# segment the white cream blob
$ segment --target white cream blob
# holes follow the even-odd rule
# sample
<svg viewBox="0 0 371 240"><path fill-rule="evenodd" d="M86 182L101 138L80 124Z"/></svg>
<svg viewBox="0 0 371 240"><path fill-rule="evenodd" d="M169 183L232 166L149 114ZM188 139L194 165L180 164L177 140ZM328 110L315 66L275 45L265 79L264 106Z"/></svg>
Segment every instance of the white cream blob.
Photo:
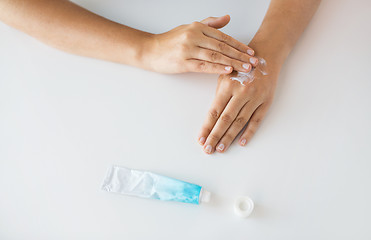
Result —
<svg viewBox="0 0 371 240"><path fill-rule="evenodd" d="M244 72L237 72L237 76L231 77L232 80L235 80L241 83L241 85L246 85L243 83L251 83L255 78L256 71L258 71L263 75L268 75L267 69L266 66L267 65L265 59L258 57L259 62L258 66L254 68L249 72L248 73Z"/></svg>

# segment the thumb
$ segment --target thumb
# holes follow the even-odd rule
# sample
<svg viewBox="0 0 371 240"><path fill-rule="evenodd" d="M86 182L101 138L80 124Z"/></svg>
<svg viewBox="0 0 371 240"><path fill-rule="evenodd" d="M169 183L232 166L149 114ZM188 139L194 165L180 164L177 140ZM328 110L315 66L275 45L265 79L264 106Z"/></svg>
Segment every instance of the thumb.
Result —
<svg viewBox="0 0 371 240"><path fill-rule="evenodd" d="M228 15L224 15L226 16L218 17L210 17L203 20L200 22L211 27L218 29L223 27L228 24L230 20L230 16Z"/></svg>

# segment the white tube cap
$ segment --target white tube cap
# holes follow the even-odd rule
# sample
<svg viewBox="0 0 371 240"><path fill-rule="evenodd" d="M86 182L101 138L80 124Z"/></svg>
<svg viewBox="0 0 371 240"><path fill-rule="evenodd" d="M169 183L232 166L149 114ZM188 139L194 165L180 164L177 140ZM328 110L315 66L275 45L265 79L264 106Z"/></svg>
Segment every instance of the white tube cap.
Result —
<svg viewBox="0 0 371 240"><path fill-rule="evenodd" d="M253 210L254 208L254 203L251 198L247 197L248 196L244 196L236 199L234 206L234 213L240 217L245 218L249 216Z"/></svg>
<svg viewBox="0 0 371 240"><path fill-rule="evenodd" d="M206 203L210 202L211 197L211 193L203 188L201 188L199 199L199 202L202 203Z"/></svg>

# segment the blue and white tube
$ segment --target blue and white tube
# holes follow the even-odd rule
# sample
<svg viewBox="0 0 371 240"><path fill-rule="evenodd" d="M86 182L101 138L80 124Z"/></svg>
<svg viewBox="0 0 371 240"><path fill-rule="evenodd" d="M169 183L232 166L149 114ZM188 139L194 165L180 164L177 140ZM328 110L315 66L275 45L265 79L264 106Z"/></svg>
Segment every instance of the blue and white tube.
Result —
<svg viewBox="0 0 371 240"><path fill-rule="evenodd" d="M117 166L112 166L109 170L101 188L106 191L145 198L157 199L167 201L173 201L196 204L205 203L209 202L210 200L211 193L207 191L201 186L164 176L146 171L135 170Z"/></svg>

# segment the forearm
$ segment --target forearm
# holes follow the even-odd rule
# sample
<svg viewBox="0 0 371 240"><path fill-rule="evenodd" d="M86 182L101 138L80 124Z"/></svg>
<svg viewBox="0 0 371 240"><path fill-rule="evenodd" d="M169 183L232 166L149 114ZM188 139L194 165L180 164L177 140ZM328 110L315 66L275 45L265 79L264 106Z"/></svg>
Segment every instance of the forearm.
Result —
<svg viewBox="0 0 371 240"><path fill-rule="evenodd" d="M320 0L272 0L265 17L258 31L249 45L251 47L256 50L257 54L267 59L267 61L280 67L283 63L308 24L320 4Z"/></svg>
<svg viewBox="0 0 371 240"><path fill-rule="evenodd" d="M141 51L145 40L152 35L111 21L95 14L67 0L0 0L0 20L38 39L47 44L65 51L76 54L141 67Z"/></svg>

